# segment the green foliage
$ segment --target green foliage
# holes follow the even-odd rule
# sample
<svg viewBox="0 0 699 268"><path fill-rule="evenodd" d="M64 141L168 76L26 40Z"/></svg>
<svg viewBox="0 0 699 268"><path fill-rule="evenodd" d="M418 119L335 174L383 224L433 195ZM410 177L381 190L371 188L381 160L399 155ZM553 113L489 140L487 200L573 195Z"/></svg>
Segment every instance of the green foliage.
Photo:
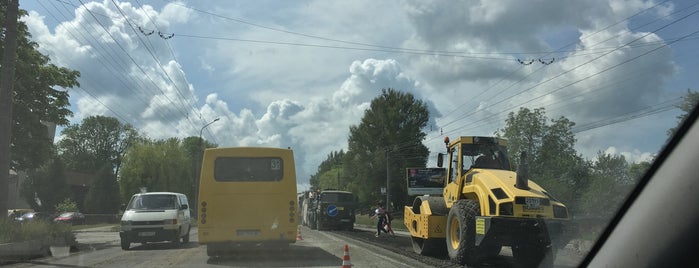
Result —
<svg viewBox="0 0 699 268"><path fill-rule="evenodd" d="M683 113L677 117L678 121L678 125L684 122L684 121L688 115L694 108L699 102L699 92L694 92L687 88L687 94L683 98L683 102L677 106ZM673 127L667 131L668 137L673 137L678 127Z"/></svg>
<svg viewBox="0 0 699 268"><path fill-rule="evenodd" d="M614 155L598 152L597 158L592 165L592 175L590 178L590 183L580 197L579 211L585 215L608 218L612 217L623 202L636 182L629 176L629 166L623 155Z"/></svg>
<svg viewBox="0 0 699 268"><path fill-rule="evenodd" d="M197 136L191 136L183 139L181 143L181 146L185 153L188 159L191 173L191 178L197 178L199 177L203 154L204 150L207 148L214 148L219 146L214 143L212 143ZM189 196L193 196L184 192L182 192Z"/></svg>
<svg viewBox="0 0 699 268"><path fill-rule="evenodd" d="M502 129L496 131L496 135L506 138L508 142L508 150L514 166L518 165L521 152L527 152L527 159L530 169L530 178L560 200L570 207L574 207L578 197L588 182L589 172L589 164L579 156L574 148L576 140L572 132L573 122L564 117L553 120L546 117L544 108L539 108L532 110L525 108L521 108L516 114L511 112L506 120L506 126Z"/></svg>
<svg viewBox="0 0 699 268"><path fill-rule="evenodd" d="M652 161L642 161L644 162L637 163L633 163L629 166L629 170L628 173L629 179L633 181L633 184L636 184L642 177L647 171L650 168Z"/></svg>
<svg viewBox="0 0 699 268"><path fill-rule="evenodd" d="M146 187L148 191L167 191L184 193L189 196L194 196L193 187L196 181L191 172L191 159L188 154L187 144L176 138L169 138L171 139L154 141L148 140L142 140L133 146L128 150L124 159L123 167L120 173L121 199L127 201L134 193L138 193L140 187Z"/></svg>
<svg viewBox="0 0 699 268"><path fill-rule="evenodd" d="M116 176L112 172L111 166L107 165L98 170L97 175L93 184L88 191L84 201L84 208L86 213L97 214L116 214L119 210L120 206L119 191L119 186L116 180Z"/></svg>
<svg viewBox="0 0 699 268"><path fill-rule="evenodd" d="M83 119L82 124L71 124L62 131L64 137L58 144L59 151L67 166L71 170L89 173L93 173L106 165L114 169L118 172L124 154L126 150L137 138L137 132L132 126L119 122L116 118L103 116L91 116Z"/></svg>
<svg viewBox="0 0 699 268"><path fill-rule="evenodd" d="M47 136L48 130L44 122L52 122L58 125L64 125L68 123L67 117L73 115L69 108L69 97L67 89L79 86L78 80L79 72L51 64L49 57L39 52L38 44L30 40L31 36L24 21L20 19L18 23L17 50L13 105L11 153L12 157L11 168L15 170L31 170L45 164L52 156L53 137ZM0 21L5 21L6 4L2 4L0 10ZM0 60L2 60L4 42L0 42ZM26 11L20 9L20 16L27 16Z"/></svg>
<svg viewBox="0 0 699 268"><path fill-rule="evenodd" d="M102 214L117 213L120 206L119 193L119 187L114 174L118 173L126 149L138 138L137 133L130 125L119 122L116 118L103 116L92 116L84 119L81 124L74 124L67 127L61 133L65 136L58 144L58 149L68 168L72 170L91 174L98 173L93 184L82 201L85 212L90 213Z"/></svg>
<svg viewBox="0 0 699 268"><path fill-rule="evenodd" d="M53 212L57 204L68 196L68 188L64 174L65 168L61 159L56 157L49 164L29 172L27 180L22 185L21 194L34 210L41 211Z"/></svg>
<svg viewBox="0 0 699 268"><path fill-rule="evenodd" d="M10 219L0 219L0 244L5 243L19 242L33 240L53 239L62 238L68 244L75 243L75 237L72 233L71 226L66 224L41 221L33 221L21 224L14 222Z"/></svg>
<svg viewBox="0 0 699 268"><path fill-rule="evenodd" d="M400 92L391 88L382 90L382 94L372 100L359 125L350 126L350 136L348 140L348 150L344 158L343 177L351 178L347 185L347 189L357 194L362 204L368 206L379 200L385 200L385 196L380 193L380 188L386 186L387 165L388 166L391 180L389 187L392 202L397 208L408 202L407 190L405 186L404 173L406 167L425 167L429 150L421 143L426 134L421 130L427 125L429 118L429 112L426 104L409 93Z"/></svg>
<svg viewBox="0 0 699 268"><path fill-rule="evenodd" d="M62 202L58 203L55 207L55 211L58 213L65 212L71 212L78 211L77 203L73 202L70 198L65 198Z"/></svg>
<svg viewBox="0 0 699 268"><path fill-rule="evenodd" d="M377 222L377 219L372 219L371 216L367 215L357 215L356 218L356 224L368 228L372 228L375 230ZM402 215L395 215L393 220L391 222L391 226L394 231L405 231L409 230L405 227L404 221Z"/></svg>
<svg viewBox="0 0 699 268"><path fill-rule="evenodd" d="M326 159L319 165L318 170L310 179L311 190L318 190L330 188L345 190L349 182L346 177L343 177L343 171L342 167L345 155L344 150L331 152Z"/></svg>

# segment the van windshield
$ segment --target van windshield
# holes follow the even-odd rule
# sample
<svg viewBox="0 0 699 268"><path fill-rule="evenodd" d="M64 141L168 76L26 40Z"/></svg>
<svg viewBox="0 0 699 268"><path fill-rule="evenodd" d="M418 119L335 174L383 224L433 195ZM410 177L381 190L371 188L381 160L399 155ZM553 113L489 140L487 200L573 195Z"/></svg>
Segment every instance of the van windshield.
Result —
<svg viewBox="0 0 699 268"><path fill-rule="evenodd" d="M127 210L141 210L164 209L177 209L176 195L158 194L154 194L152 195L138 195L133 197L127 206Z"/></svg>

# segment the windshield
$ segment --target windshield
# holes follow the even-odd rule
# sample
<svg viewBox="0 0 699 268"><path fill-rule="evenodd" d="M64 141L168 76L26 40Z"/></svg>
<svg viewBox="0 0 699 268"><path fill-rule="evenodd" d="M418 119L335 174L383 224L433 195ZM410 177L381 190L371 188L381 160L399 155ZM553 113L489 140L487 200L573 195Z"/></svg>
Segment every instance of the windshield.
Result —
<svg viewBox="0 0 699 268"><path fill-rule="evenodd" d="M177 196L173 195L149 194L151 195L138 195L133 197L126 208L128 210L152 210L173 209L177 209Z"/></svg>
<svg viewBox="0 0 699 268"><path fill-rule="evenodd" d="M462 147L463 166L467 168L471 167L482 168L503 169L507 170L510 169L510 163L507 154L507 149L505 146L478 144L464 144Z"/></svg>
<svg viewBox="0 0 699 268"><path fill-rule="evenodd" d="M332 267L343 264L346 244L354 267L533 267L544 262L554 267L576 267L594 247L629 199L646 176L658 169L663 153L699 100L699 2L688 0L517 1L513 0L401 0L208 1L176 0L0 0L0 199L0 211L9 210L0 218L0 266L35 266L128 267L141 262L143 266ZM73 246L64 257L47 256L48 238L61 237ZM35 253L4 253L3 244L44 240ZM392 218L371 217L378 206L390 213ZM29 211L37 211L40 221L21 218ZM149 219L157 214L173 214L171 219ZM55 219L69 212L80 212L69 219ZM283 149L284 154L266 153L268 148ZM353 202L333 206L321 202Z"/></svg>

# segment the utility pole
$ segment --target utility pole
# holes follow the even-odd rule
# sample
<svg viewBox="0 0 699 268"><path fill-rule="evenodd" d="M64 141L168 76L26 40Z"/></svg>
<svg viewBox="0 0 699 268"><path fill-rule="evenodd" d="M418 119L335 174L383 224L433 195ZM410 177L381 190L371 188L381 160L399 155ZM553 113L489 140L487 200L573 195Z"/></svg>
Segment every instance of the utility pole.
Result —
<svg viewBox="0 0 699 268"><path fill-rule="evenodd" d="M390 150L387 149L386 154L386 200L386 204L385 206L388 211L390 211L390 167L389 160Z"/></svg>
<svg viewBox="0 0 699 268"><path fill-rule="evenodd" d="M18 0L9 0L6 13L5 34L2 68L0 72L0 213L0 219L4 219L8 215L4 212L8 209L9 187L11 152L12 130L12 111L14 84L14 80L17 44L18 29L17 25L18 13Z"/></svg>

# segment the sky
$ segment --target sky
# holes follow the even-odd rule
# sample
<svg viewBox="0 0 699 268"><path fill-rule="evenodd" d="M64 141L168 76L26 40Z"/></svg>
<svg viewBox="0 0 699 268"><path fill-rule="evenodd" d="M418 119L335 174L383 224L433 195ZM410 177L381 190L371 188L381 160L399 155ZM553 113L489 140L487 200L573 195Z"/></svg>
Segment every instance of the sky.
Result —
<svg viewBox="0 0 699 268"><path fill-rule="evenodd" d="M443 151L443 136L491 135L504 126L507 114L523 107L531 109L545 107L548 118L565 117L575 122L576 150L589 160L599 152L624 155L630 163L652 159L667 139L666 130L676 125L680 111L674 107L688 89L697 90L699 4L692 1L593 0L589 1L540 0L536 1L503 0L423 1L415 0L371 1L181 1L139 0L131 1L45 0L20 2L20 8L29 12L22 18L41 52L49 56L56 65L80 71L80 87L69 89L73 124L79 124L84 117L96 115L113 116L136 127L144 135L156 139L199 135L221 146L268 146L294 149L300 191L309 187L309 178L331 151L346 150L350 126L357 125L370 103L385 87L411 93L428 105L431 118L424 144L431 150L429 165L434 165L437 153Z"/></svg>

